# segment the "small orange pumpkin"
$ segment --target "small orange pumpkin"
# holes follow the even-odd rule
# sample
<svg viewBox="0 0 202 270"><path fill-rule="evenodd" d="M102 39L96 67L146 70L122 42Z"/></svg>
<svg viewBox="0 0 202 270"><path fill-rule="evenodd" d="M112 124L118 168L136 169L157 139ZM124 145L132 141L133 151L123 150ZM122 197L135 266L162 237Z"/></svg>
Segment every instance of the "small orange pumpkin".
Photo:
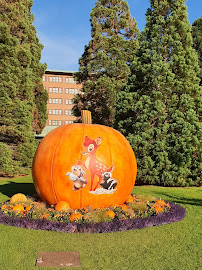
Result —
<svg viewBox="0 0 202 270"><path fill-rule="evenodd" d="M136 160L132 149L129 143L123 135L117 131L107 126L91 124L88 120L89 114L84 111L83 122L82 124L77 123L59 127L48 133L40 144L37 150L33 161L32 172L35 187L38 194L43 201L47 201L50 205L54 205L61 201L65 201L69 203L72 209L84 208L91 205L93 208L108 207L115 204L123 204L130 194L134 186L137 170Z"/></svg>
<svg viewBox="0 0 202 270"><path fill-rule="evenodd" d="M71 222L79 220L82 218L82 214L78 212L79 213L72 213L70 216L70 220Z"/></svg>
<svg viewBox="0 0 202 270"><path fill-rule="evenodd" d="M115 217L115 213L112 211L110 210L106 212L106 217L114 218Z"/></svg>
<svg viewBox="0 0 202 270"><path fill-rule="evenodd" d="M10 203L16 203L23 202L27 201L27 199L25 195L21 193L16 193L18 194L13 195L10 200Z"/></svg>
<svg viewBox="0 0 202 270"><path fill-rule="evenodd" d="M24 211L24 207L21 205L15 205L12 209L12 211L19 212L23 212Z"/></svg>
<svg viewBox="0 0 202 270"><path fill-rule="evenodd" d="M60 202L56 204L55 209L57 211L66 211L70 209L70 205L65 201L60 201Z"/></svg>

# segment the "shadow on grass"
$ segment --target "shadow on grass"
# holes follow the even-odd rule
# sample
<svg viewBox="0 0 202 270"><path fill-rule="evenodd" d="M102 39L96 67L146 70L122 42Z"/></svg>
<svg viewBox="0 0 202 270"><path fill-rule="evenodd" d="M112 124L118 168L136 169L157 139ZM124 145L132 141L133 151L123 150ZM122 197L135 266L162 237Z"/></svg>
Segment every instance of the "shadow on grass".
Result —
<svg viewBox="0 0 202 270"><path fill-rule="evenodd" d="M15 194L18 193L22 193L29 196L35 194L36 192L35 188L33 183L18 183L10 181L9 183L5 184L0 186L0 192L5 195L9 197L11 197Z"/></svg>
<svg viewBox="0 0 202 270"><path fill-rule="evenodd" d="M175 196L167 193L161 192L156 191L155 193L159 196L158 197L164 196L163 197L167 196L165 197L169 198L167 199L175 203L191 205L200 206L202 206L202 201L201 199L193 198L188 198L180 195Z"/></svg>

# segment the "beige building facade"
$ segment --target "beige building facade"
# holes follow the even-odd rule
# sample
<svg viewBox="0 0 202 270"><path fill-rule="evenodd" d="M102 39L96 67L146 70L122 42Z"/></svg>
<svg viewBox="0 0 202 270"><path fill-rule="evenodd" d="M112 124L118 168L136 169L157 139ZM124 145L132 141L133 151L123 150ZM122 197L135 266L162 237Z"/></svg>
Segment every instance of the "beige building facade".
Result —
<svg viewBox="0 0 202 270"><path fill-rule="evenodd" d="M50 131L59 126L67 125L73 123L76 119L76 117L72 115L73 99L75 94L79 93L83 85L76 83L73 76L74 72L69 71L51 70L46 70L46 71L43 77L43 83L44 87L47 91L49 96L47 106L48 120L47 118L46 126L40 136L43 137Z"/></svg>

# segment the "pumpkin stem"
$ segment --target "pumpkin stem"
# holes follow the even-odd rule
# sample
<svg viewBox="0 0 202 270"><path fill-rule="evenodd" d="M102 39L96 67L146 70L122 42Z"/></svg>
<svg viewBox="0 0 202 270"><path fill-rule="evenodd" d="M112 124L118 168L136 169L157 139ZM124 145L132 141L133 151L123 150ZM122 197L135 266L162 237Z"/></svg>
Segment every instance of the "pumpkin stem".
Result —
<svg viewBox="0 0 202 270"><path fill-rule="evenodd" d="M92 124L92 121L91 112L87 110L81 110L82 123L85 124Z"/></svg>

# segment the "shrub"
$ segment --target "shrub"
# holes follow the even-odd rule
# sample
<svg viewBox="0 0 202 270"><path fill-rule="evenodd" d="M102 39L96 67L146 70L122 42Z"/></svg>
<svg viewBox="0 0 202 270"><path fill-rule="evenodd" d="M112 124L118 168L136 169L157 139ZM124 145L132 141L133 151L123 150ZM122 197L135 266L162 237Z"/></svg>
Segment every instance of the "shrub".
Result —
<svg viewBox="0 0 202 270"><path fill-rule="evenodd" d="M0 175L5 176L13 176L20 171L19 170L18 166L20 164L16 161L12 159L13 151L9 149L9 147L5 144L1 142L0 143Z"/></svg>

